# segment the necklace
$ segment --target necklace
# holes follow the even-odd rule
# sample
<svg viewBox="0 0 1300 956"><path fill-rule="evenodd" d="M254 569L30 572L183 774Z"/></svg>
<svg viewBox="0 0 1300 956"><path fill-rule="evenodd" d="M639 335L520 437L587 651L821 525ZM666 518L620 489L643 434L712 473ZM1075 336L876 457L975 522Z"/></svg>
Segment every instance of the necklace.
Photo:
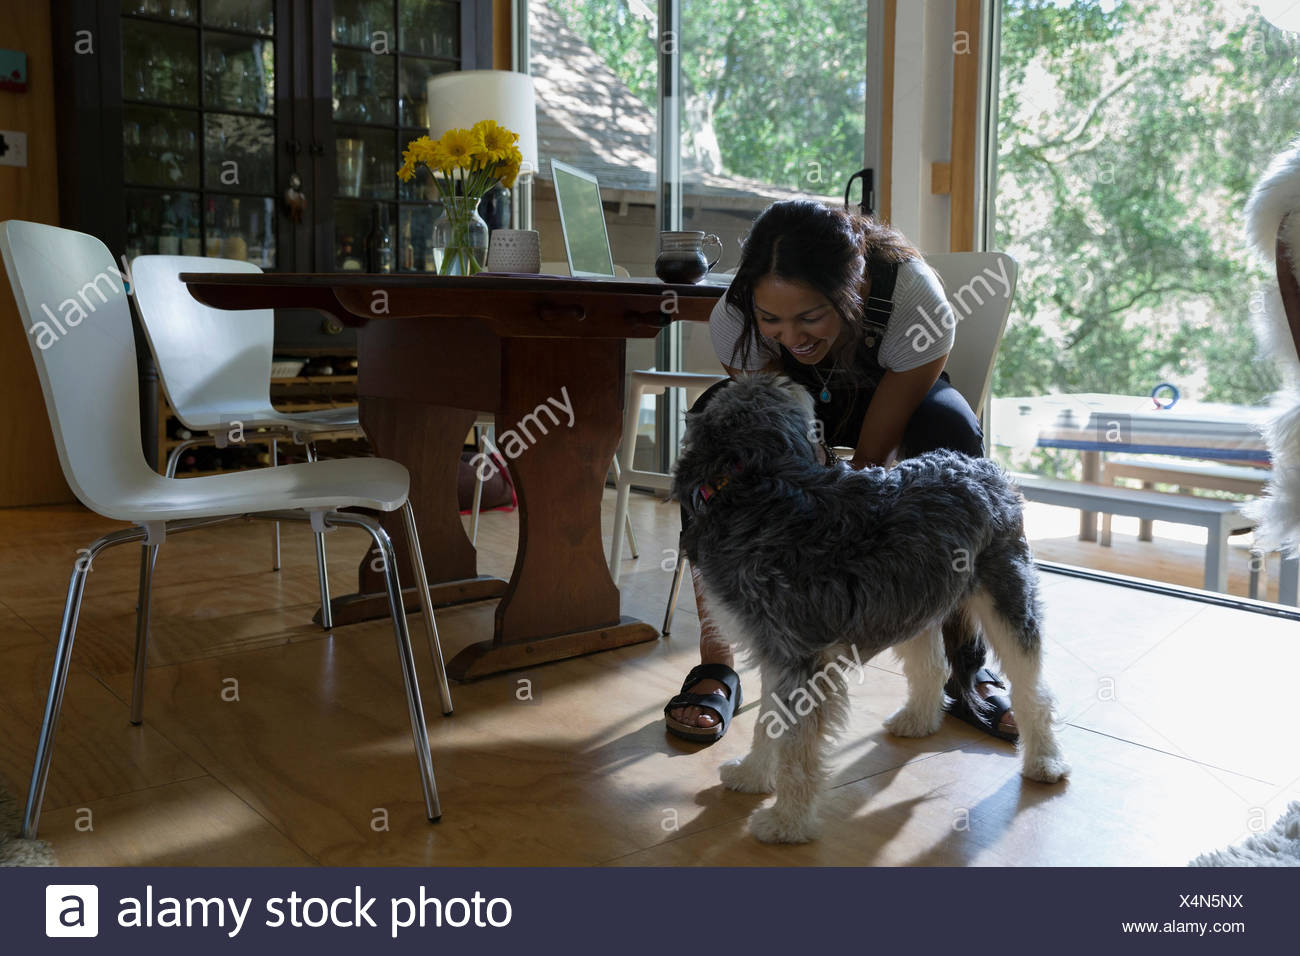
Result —
<svg viewBox="0 0 1300 956"><path fill-rule="evenodd" d="M822 382L823 387L818 397L819 401L823 403L829 403L832 397L829 388L829 380L834 369L828 370L826 377L823 379L820 371L814 364L812 367L819 380Z"/></svg>

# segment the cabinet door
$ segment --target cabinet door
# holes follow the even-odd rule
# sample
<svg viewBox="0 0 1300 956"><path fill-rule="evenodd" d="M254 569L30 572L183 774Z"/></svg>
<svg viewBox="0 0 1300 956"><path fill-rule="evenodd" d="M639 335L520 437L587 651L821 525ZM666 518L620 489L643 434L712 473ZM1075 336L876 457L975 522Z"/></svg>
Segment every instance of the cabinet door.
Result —
<svg viewBox="0 0 1300 956"><path fill-rule="evenodd" d="M412 139L428 133L426 83L431 76L450 71L490 67L492 21L490 0L332 0L328 23L317 24L318 55L315 66L317 108L313 117L325 148L318 174L316 267L322 270L361 270L372 268L367 255L367 238L386 226L390 235L394 272L416 272L432 270L431 227L438 210L425 175L405 185L396 178L403 148Z"/></svg>
<svg viewBox="0 0 1300 956"><path fill-rule="evenodd" d="M121 162L119 198L121 249L129 257L153 253L199 255L251 261L268 271L295 265L295 250L280 201L283 153L277 146L291 139L288 106L291 101L286 38L287 3L280 0L116 0L117 16L110 21L118 32L119 64L113 87L120 91L121 117L117 152Z"/></svg>

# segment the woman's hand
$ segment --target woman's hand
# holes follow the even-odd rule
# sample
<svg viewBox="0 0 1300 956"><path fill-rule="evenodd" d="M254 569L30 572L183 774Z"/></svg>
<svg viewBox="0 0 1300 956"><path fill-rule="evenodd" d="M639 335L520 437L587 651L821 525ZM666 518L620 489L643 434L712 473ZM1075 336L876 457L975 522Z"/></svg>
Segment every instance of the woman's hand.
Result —
<svg viewBox="0 0 1300 956"><path fill-rule="evenodd" d="M897 450L912 415L938 379L947 358L946 354L923 365L904 372L886 371L874 393L866 413L851 467L859 469L888 464Z"/></svg>

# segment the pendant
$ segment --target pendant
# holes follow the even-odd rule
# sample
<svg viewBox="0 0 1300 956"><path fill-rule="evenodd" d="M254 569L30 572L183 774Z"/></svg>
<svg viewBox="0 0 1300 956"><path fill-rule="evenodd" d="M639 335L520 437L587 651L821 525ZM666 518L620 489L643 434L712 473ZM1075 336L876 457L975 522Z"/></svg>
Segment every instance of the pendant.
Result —
<svg viewBox="0 0 1300 956"><path fill-rule="evenodd" d="M819 400L823 403L829 403L831 400L831 395L828 388L824 387L819 396Z"/></svg>

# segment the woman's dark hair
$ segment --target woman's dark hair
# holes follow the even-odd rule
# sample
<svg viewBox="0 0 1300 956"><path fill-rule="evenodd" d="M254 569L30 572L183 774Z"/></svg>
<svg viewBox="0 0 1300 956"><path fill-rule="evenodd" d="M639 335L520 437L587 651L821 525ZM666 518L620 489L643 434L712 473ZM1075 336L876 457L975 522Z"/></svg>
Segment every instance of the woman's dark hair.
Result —
<svg viewBox="0 0 1300 956"><path fill-rule="evenodd" d="M857 339L861 339L863 306L860 288L869 263L902 263L922 256L901 233L864 215L827 206L814 200L789 200L773 203L758 216L743 244L741 260L724 299L743 315L744 328L734 347L731 364L739 369L748 364L752 343L760 340L753 305L753 292L756 282L767 274L805 283L827 298Z"/></svg>

